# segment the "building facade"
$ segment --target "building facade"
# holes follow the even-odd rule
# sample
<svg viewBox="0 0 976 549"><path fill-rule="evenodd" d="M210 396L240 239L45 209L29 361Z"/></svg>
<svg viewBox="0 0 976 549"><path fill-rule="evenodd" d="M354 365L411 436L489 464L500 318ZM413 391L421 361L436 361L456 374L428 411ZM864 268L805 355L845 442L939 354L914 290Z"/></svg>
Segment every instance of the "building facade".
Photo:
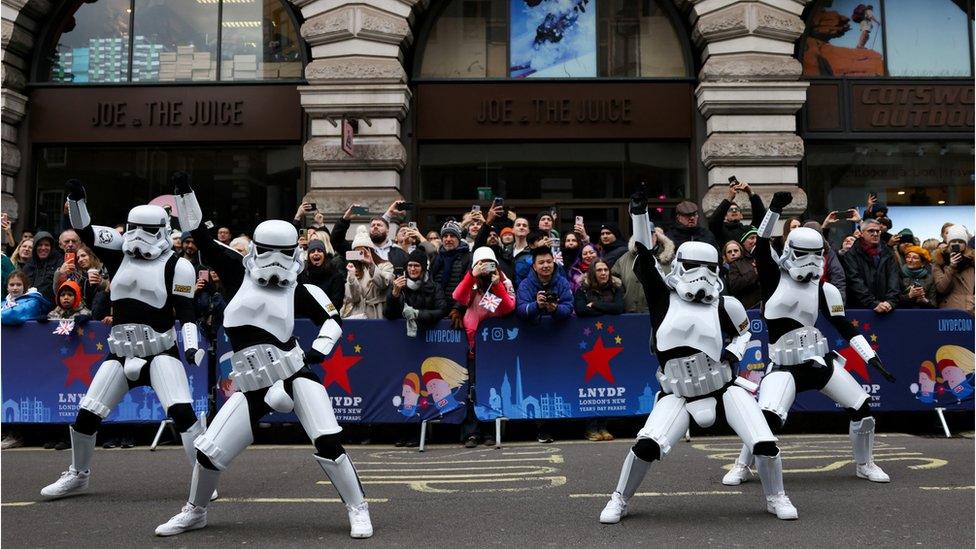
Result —
<svg viewBox="0 0 976 549"><path fill-rule="evenodd" d="M589 221L627 221L626 199L642 181L650 186L661 221L679 200L691 197L710 211L726 195L729 176L750 182L765 197L785 188L796 193L792 211L839 209L869 185L894 204L904 195L918 203L972 204L972 3L946 0L920 15L899 0L886 0L871 8L866 38L863 3L778 0L104 0L57 3L47 0L3 0L2 209L25 226L57 226L65 178L78 177L89 183L95 216L114 224L131 204L165 196L171 171L190 170L215 221L246 232L262 217L290 217L304 198L334 220L354 201L380 213L397 197L417 203L416 219L426 228L496 195L522 214L557 207L564 226L580 215ZM943 27L954 57L935 67L918 62L917 52L935 47L911 45L905 19L927 17ZM920 165L891 182L906 155L939 162ZM354 127L352 155L343 149L343 119Z"/></svg>

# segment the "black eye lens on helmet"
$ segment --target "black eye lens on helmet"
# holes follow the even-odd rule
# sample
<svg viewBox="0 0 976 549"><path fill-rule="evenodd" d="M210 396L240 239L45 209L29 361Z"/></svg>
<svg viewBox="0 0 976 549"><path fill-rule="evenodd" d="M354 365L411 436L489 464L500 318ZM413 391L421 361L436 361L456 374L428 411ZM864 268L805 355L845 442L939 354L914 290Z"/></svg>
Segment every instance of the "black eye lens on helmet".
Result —
<svg viewBox="0 0 976 549"><path fill-rule="evenodd" d="M132 223L127 223L126 226L127 231L139 229L149 233L155 233L159 231L162 227L161 225Z"/></svg>
<svg viewBox="0 0 976 549"><path fill-rule="evenodd" d="M681 262L685 269L688 270L704 267L713 272L713 273L718 272L718 264L705 263L693 261L686 260Z"/></svg>
<svg viewBox="0 0 976 549"><path fill-rule="evenodd" d="M809 252L796 250L794 252L795 257L804 257L809 254Z"/></svg>

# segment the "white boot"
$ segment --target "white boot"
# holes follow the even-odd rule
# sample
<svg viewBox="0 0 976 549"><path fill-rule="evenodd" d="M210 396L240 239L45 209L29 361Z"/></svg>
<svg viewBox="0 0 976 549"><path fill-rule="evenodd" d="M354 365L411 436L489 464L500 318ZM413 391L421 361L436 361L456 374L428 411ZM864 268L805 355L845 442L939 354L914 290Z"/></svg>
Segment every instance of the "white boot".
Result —
<svg viewBox="0 0 976 549"><path fill-rule="evenodd" d="M619 523L622 518L627 515L627 511L628 503L620 492L614 491L611 498L601 513L600 518L600 522L604 524L614 524Z"/></svg>
<svg viewBox="0 0 976 549"><path fill-rule="evenodd" d="M335 461L317 456L314 457L328 477L346 505L350 522L350 536L354 538L367 538L372 536L373 532L368 508L358 476L352 463L347 454L342 454Z"/></svg>
<svg viewBox="0 0 976 549"><path fill-rule="evenodd" d="M875 418L867 417L859 421L850 423L849 434L852 444L856 467L856 477L868 479L873 482L885 483L890 482L890 477L878 466L873 461L873 450L875 427Z"/></svg>
<svg viewBox="0 0 976 549"><path fill-rule="evenodd" d="M794 520L798 518L798 512L786 495L783 484L781 455L777 453L776 457L760 456L755 456L756 467L764 489L767 512L774 514L781 520Z"/></svg>
<svg viewBox="0 0 976 549"><path fill-rule="evenodd" d="M350 537L358 539L368 538L374 535L368 508L368 503L364 501L358 505L346 505L347 510L350 523Z"/></svg>
<svg viewBox="0 0 976 549"><path fill-rule="evenodd" d="M191 503L187 503L178 514L174 516L167 522L157 527L154 533L158 536L173 536L188 531L202 528L206 526L207 522L207 509L204 507L199 507L195 506Z"/></svg>
<svg viewBox="0 0 976 549"><path fill-rule="evenodd" d="M88 488L90 477L90 467L96 439L95 435L86 435L75 431L72 426L68 428L72 445L72 464L67 471L63 472L57 481L45 487L41 491L42 496L53 499L63 497L83 491Z"/></svg>

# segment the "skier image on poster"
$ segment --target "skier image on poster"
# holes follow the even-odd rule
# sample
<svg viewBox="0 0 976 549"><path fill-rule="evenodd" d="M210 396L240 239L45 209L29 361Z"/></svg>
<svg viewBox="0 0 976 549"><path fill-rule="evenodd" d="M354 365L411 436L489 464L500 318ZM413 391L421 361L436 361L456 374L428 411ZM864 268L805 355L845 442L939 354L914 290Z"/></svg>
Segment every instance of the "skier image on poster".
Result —
<svg viewBox="0 0 976 549"><path fill-rule="evenodd" d="M510 76L516 78L596 77L596 10L590 0L511 0L510 53Z"/></svg>

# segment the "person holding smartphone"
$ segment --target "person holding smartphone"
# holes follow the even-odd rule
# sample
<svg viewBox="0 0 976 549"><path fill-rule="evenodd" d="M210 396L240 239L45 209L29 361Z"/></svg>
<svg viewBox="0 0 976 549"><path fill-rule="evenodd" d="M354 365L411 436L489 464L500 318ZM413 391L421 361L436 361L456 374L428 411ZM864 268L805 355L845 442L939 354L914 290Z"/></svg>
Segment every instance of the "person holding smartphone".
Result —
<svg viewBox="0 0 976 549"><path fill-rule="evenodd" d="M968 245L970 236L964 226L956 224L945 229L946 239L948 246L937 252L933 272L934 281L937 293L938 307L965 310L972 316L974 312L974 252Z"/></svg>
<svg viewBox="0 0 976 549"><path fill-rule="evenodd" d="M742 235L750 229L756 222L764 217L766 211L761 199L751 188L748 183L739 181L734 175L729 178L729 184L727 195L709 217L708 222L708 227L719 243L725 243L731 240L740 241ZM736 199L739 193L745 194L750 205L752 223L744 223L744 214Z"/></svg>
<svg viewBox="0 0 976 549"><path fill-rule="evenodd" d="M341 311L342 318L376 319L383 317L387 289L393 278L394 265L380 257L367 229L360 226L352 243L353 249L346 254L347 266L344 301Z"/></svg>
<svg viewBox="0 0 976 549"><path fill-rule="evenodd" d="M418 247L409 254L406 268L394 268L394 277L387 291L385 308L383 313L385 318L392 320L406 319L406 333L408 337L417 337L418 327L427 327L435 324L447 314L448 307L443 293L439 286L426 277L428 265L427 255L423 249Z"/></svg>
<svg viewBox="0 0 976 549"><path fill-rule="evenodd" d="M934 279L931 266L931 257L927 249L915 245L909 245L903 249L903 263L901 267L902 291L900 298L901 308L935 308L937 303Z"/></svg>

